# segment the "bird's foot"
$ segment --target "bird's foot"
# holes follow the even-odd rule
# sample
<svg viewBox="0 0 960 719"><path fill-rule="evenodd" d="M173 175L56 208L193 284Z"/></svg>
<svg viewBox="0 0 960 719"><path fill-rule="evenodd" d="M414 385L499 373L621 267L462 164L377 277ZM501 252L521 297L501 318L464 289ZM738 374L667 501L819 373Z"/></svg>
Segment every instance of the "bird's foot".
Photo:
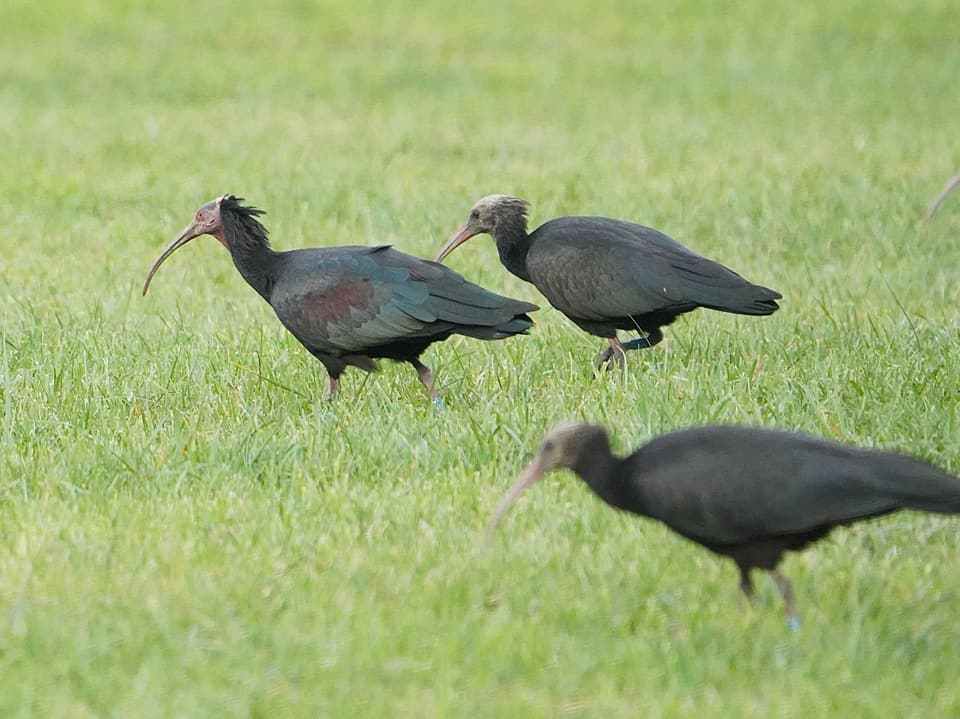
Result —
<svg viewBox="0 0 960 719"><path fill-rule="evenodd" d="M625 370L626 363L625 348L617 339L610 339L610 345L599 355L594 367L595 371L600 371L606 364L606 370L611 371L615 369Z"/></svg>
<svg viewBox="0 0 960 719"><path fill-rule="evenodd" d="M647 337L640 337L623 344L625 350L645 349L653 347L653 345Z"/></svg>
<svg viewBox="0 0 960 719"><path fill-rule="evenodd" d="M600 371L605 366L606 371L612 371L616 369L624 370L626 365L624 352L609 348L601 353L596 362L594 368L596 371Z"/></svg>
<svg viewBox="0 0 960 719"><path fill-rule="evenodd" d="M801 626L801 622L800 618L796 615L791 615L787 617L787 626L789 631L794 632L798 631Z"/></svg>
<svg viewBox="0 0 960 719"><path fill-rule="evenodd" d="M636 338L626 343L621 343L617 337L608 338L608 347L599 356L595 364L595 370L599 371L605 363L608 371L615 369L626 369L626 358L625 353L632 350L652 348L664 339L662 333L658 328L648 332L646 336Z"/></svg>
<svg viewBox="0 0 960 719"><path fill-rule="evenodd" d="M647 349L655 346L663 340L663 333L658 327L647 332L646 336L639 337L622 345L625 350Z"/></svg>

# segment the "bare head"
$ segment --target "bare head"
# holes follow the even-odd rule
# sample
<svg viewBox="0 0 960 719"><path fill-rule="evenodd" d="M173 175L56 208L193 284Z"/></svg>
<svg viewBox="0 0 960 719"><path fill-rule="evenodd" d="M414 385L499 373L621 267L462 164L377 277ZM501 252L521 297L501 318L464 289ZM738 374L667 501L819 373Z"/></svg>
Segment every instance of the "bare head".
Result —
<svg viewBox="0 0 960 719"><path fill-rule="evenodd" d="M548 473L557 469L575 467L586 449L600 440L604 445L608 445L607 431L601 426L572 422L565 422L556 426L545 436L535 457L523 470L516 481L498 505L487 527L488 536L493 532L512 506L526 490L535 484Z"/></svg>
<svg viewBox="0 0 960 719"><path fill-rule="evenodd" d="M161 254L150 269L142 290L142 295L146 294L152 278L164 261L175 251L200 235L208 234L214 237L227 247L223 224L223 211L241 212L253 215L262 214L262 211L240 205L243 199L232 195L224 195L201 206L196 212L192 222L173 240Z"/></svg>
<svg viewBox="0 0 960 719"><path fill-rule="evenodd" d="M526 231L528 203L522 199L508 195L497 194L484 197L477 201L471 210L467 220L446 243L435 260L440 262L455 249L472 237L479 234L490 234L496 238L500 229L511 228Z"/></svg>

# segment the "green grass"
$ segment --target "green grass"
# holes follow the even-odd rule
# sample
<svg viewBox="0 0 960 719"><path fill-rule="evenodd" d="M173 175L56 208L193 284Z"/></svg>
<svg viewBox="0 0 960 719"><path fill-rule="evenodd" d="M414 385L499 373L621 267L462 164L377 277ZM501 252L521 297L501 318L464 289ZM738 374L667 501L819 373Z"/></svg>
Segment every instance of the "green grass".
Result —
<svg viewBox="0 0 960 719"><path fill-rule="evenodd" d="M480 543L484 520L547 428L565 418L608 424L622 451L673 428L712 422L778 426L911 453L960 473L960 281L960 200L951 197L926 232L917 225L928 203L960 166L956 119L958 6L953 2L558 3L404 4L290 3L34 3L12 0L0 7L0 407L0 717L544 716L674 717L957 716L960 712L960 544L956 519L905 514L846 530L783 564L796 586L804 627L788 634L773 589L765 583L753 609L738 597L734 567L654 525L610 511L567 475L547 482L520 504L487 550ZM277 247L388 243L431 257L481 194L511 192L531 200L534 223L562 214L603 214L648 223L785 295L782 311L763 320L702 312L677 321L656 351L631 354L627 374L594 378L588 368L602 345L546 307L531 336L494 344L457 338L427 351L448 408L432 408L409 367L386 364L376 376L349 371L337 403L323 402L327 377L247 287L215 241L199 239L164 265L145 299L138 292L149 265L200 204L228 191L269 210L265 219ZM545 305L534 289L504 272L488 239L478 238L452 256L451 265L488 287Z"/></svg>

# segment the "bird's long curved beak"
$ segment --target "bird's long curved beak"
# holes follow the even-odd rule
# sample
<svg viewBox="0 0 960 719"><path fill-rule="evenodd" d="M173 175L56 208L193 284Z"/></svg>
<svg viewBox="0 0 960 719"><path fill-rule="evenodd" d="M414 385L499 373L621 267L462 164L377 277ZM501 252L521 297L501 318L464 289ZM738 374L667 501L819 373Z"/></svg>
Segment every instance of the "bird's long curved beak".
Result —
<svg viewBox="0 0 960 719"><path fill-rule="evenodd" d="M929 223L937 211L940 206L944 201L960 184L960 175L957 175L948 182L941 192L933 202L925 215L924 222Z"/></svg>
<svg viewBox="0 0 960 719"><path fill-rule="evenodd" d="M470 222L465 222L446 243L434 261L439 263L455 249L462 244L478 233L471 225Z"/></svg>
<svg viewBox="0 0 960 719"><path fill-rule="evenodd" d="M153 277L161 265L171 254L191 240L204 233L198 228L198 224L194 222L187 227L171 242L154 263L150 269L147 276L142 289L142 296L146 295L150 283Z"/></svg>
<svg viewBox="0 0 960 719"><path fill-rule="evenodd" d="M514 484L499 503L487 525L486 533L488 540L513 505L523 493L541 479L545 475L545 470L538 457L529 463L523 470Z"/></svg>

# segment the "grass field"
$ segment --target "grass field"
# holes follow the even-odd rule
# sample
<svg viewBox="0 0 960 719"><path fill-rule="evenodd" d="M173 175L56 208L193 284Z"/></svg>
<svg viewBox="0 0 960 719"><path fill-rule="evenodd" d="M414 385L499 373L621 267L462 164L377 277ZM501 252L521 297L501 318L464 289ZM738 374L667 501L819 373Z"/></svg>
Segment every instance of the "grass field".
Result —
<svg viewBox="0 0 960 719"><path fill-rule="evenodd" d="M0 717L842 717L960 717L960 524L957 519L905 514L846 530L783 564L796 586L803 627L789 634L774 590L766 581L752 609L738 595L734 567L653 524L611 512L568 474L548 480L517 507L489 548L480 543L484 520L548 427L568 417L603 422L623 451L672 428L715 422L787 427L864 445L904 450L960 473L960 197L952 197L926 231L917 222L944 182L960 169L957 116L960 8L954 0L924 2L559 3L314 3L34 2L7 0L0 9L0 661ZM493 344L457 338L428 350L447 409L432 407L409 367L386 364L376 376L348 370L338 402L325 403L326 375L244 283L217 242L200 238L165 264L145 299L138 293L147 268L200 204L228 191L264 208L276 248L385 242L431 258L481 195L505 191L530 199L534 224L561 214L603 214L649 224L784 295L783 310L762 320L703 312L678 320L658 349L631 354L627 373L594 378L589 367L603 344L544 307L530 336ZM453 255L449 264L486 287L546 305L536 291L501 269L491 242L479 237Z"/></svg>

